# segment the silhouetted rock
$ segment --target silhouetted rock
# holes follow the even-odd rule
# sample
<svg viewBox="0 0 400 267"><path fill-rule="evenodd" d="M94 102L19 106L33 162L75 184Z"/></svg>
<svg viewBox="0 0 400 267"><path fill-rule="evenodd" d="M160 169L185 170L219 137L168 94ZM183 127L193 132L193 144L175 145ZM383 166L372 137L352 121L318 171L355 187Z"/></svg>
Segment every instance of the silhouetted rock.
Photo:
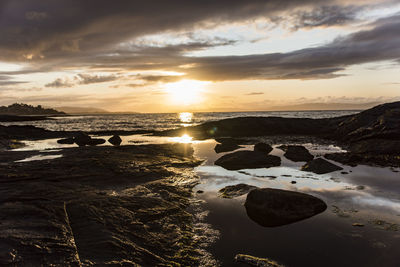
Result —
<svg viewBox="0 0 400 267"><path fill-rule="evenodd" d="M215 140L221 144L216 144L215 148L214 149L216 153L219 153L232 151L242 147L239 144L241 140L237 140L232 138L220 138Z"/></svg>
<svg viewBox="0 0 400 267"><path fill-rule="evenodd" d="M85 133L81 132L78 132L74 137L74 142L79 146L84 146L89 145L91 141L91 137Z"/></svg>
<svg viewBox="0 0 400 267"><path fill-rule="evenodd" d="M277 147L281 149L286 152L285 153L284 156L288 159L293 161L298 162L304 161L307 162L313 159L314 157L304 146L296 145L283 145L279 147Z"/></svg>
<svg viewBox="0 0 400 267"><path fill-rule="evenodd" d="M323 201L313 196L306 194L297 192L278 189L266 188L254 189L248 193L245 204L247 215L254 221L264 227L274 227L288 224L308 218L320 213L326 210L327 206Z"/></svg>
<svg viewBox="0 0 400 267"><path fill-rule="evenodd" d="M269 153L274 149L268 144L264 143L258 143L254 145L254 151L263 152L268 154Z"/></svg>
<svg viewBox="0 0 400 267"><path fill-rule="evenodd" d="M108 142L115 146L119 146L121 144L122 140L120 137L121 136L116 135L112 136L112 137L108 139Z"/></svg>
<svg viewBox="0 0 400 267"><path fill-rule="evenodd" d="M238 151L233 153L227 154L215 161L215 165L217 165L229 170L249 169L256 168L267 168L276 166L280 166L281 162L280 158L276 156L268 155L262 152L248 151Z"/></svg>
<svg viewBox="0 0 400 267"><path fill-rule="evenodd" d="M107 141L106 140L98 138L91 138L91 139L88 143L88 145L92 146L101 145L99 144L103 144Z"/></svg>
<svg viewBox="0 0 400 267"><path fill-rule="evenodd" d="M250 190L258 188L255 186L249 185L241 183L236 185L227 186L219 190L220 195L218 196L225 198L232 198L240 196L248 193Z"/></svg>
<svg viewBox="0 0 400 267"><path fill-rule="evenodd" d="M74 138L64 138L66 139L61 139L57 140L57 143L62 144L73 144L75 143Z"/></svg>
<svg viewBox="0 0 400 267"><path fill-rule="evenodd" d="M237 254L235 257L235 261L238 263L244 263L251 266L264 267L284 267L284 265L282 265L272 260L265 258L254 257L254 256L242 254Z"/></svg>
<svg viewBox="0 0 400 267"><path fill-rule="evenodd" d="M318 159L315 159L306 163L301 169L301 170L311 172L318 174L323 174L332 172L340 170L342 170L344 169L340 167L325 160L321 158L316 158Z"/></svg>

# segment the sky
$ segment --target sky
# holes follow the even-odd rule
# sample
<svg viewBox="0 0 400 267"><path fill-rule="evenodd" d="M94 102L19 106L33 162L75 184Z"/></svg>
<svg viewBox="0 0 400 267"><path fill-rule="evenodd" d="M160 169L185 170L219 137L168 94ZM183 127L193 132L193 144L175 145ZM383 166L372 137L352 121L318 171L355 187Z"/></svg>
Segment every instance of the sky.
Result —
<svg viewBox="0 0 400 267"><path fill-rule="evenodd" d="M251 111L297 109L359 107L366 105L400 100L400 0L361 0L357 1L341 0L176 0L132 1L84 0L0 0L0 106L19 102L50 107L91 107L117 112Z"/></svg>

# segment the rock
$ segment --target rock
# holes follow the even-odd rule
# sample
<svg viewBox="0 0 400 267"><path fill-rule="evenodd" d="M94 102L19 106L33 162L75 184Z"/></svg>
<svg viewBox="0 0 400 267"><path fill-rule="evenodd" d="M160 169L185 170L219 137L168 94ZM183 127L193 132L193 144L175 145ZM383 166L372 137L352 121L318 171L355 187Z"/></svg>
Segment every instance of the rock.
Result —
<svg viewBox="0 0 400 267"><path fill-rule="evenodd" d="M200 194L204 193L204 191L202 190L198 190L197 193Z"/></svg>
<svg viewBox="0 0 400 267"><path fill-rule="evenodd" d="M91 138L91 139L88 144L88 145L92 146L101 145L99 144L103 144L107 141L106 140L98 138L99 139L93 138Z"/></svg>
<svg viewBox="0 0 400 267"><path fill-rule="evenodd" d="M298 182L294 181L291 181L291 184L296 184Z"/></svg>
<svg viewBox="0 0 400 267"><path fill-rule="evenodd" d="M297 192L278 189L267 188L255 189L248 193L245 204L247 215L254 221L260 225L266 227L274 227L292 223L311 217L326 210L327 206L322 200L313 196L306 194Z"/></svg>
<svg viewBox="0 0 400 267"><path fill-rule="evenodd" d="M74 142L79 146L84 146L88 145L91 141L91 137L85 133L81 132L79 133L77 133L74 137Z"/></svg>
<svg viewBox="0 0 400 267"><path fill-rule="evenodd" d="M260 142L262 143L258 143L254 145L254 151L263 152L267 154L268 154L274 149L268 144L264 143Z"/></svg>
<svg viewBox="0 0 400 267"><path fill-rule="evenodd" d="M340 167L325 160L321 158L317 158L317 159L311 161L305 164L301 169L301 170L311 172L313 172L317 174L323 174L332 172L344 169Z"/></svg>
<svg viewBox="0 0 400 267"><path fill-rule="evenodd" d="M282 267L284 266L272 260L265 258L254 257L254 256L242 254L237 254L234 259L235 259L235 262L240 263L244 263L251 266L266 267Z"/></svg>
<svg viewBox="0 0 400 267"><path fill-rule="evenodd" d="M364 224L360 223L353 223L352 226L359 227L364 227Z"/></svg>
<svg viewBox="0 0 400 267"><path fill-rule="evenodd" d="M57 140L57 143L62 144L74 144L75 140L74 142L74 138L64 138L66 139L61 139Z"/></svg>
<svg viewBox="0 0 400 267"><path fill-rule="evenodd" d="M215 160L215 164L229 170L249 169L256 168L267 168L276 166L280 166L281 162L280 158L276 156L268 155L262 152L246 151L238 151L233 153L227 154L223 156L216 161Z"/></svg>
<svg viewBox="0 0 400 267"><path fill-rule="evenodd" d="M219 153L232 151L242 147L235 143L225 142L224 143L218 144L217 143L214 149L216 153Z"/></svg>
<svg viewBox="0 0 400 267"><path fill-rule="evenodd" d="M287 159L297 162L305 161L306 162L311 161L314 157L304 146L296 145L284 145L279 147L281 149L286 152L285 153L284 155Z"/></svg>
<svg viewBox="0 0 400 267"><path fill-rule="evenodd" d="M342 171L341 174L346 175L348 174L348 172Z"/></svg>
<svg viewBox="0 0 400 267"><path fill-rule="evenodd" d="M112 136L112 137L108 139L108 142L115 146L119 146L121 144L122 140L120 137L121 136L115 135Z"/></svg>
<svg viewBox="0 0 400 267"><path fill-rule="evenodd" d="M223 198L232 198L236 197L241 196L248 193L250 191L257 188L256 186L249 185L241 183L236 185L227 186L219 190L220 195L219 196Z"/></svg>

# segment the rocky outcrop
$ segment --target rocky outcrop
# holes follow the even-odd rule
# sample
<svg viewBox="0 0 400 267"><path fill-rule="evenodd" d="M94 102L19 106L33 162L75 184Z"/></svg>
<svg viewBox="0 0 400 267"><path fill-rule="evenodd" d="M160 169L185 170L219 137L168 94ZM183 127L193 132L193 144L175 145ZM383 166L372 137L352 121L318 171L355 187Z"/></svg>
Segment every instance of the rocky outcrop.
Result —
<svg viewBox="0 0 400 267"><path fill-rule="evenodd" d="M304 146L296 145L283 145L279 147L277 147L281 149L286 152L285 153L284 156L288 159L296 162L300 162L304 161L306 162L311 161L314 157Z"/></svg>
<svg viewBox="0 0 400 267"><path fill-rule="evenodd" d="M276 166L280 166L281 160L278 156L268 155L262 152L250 151L238 151L233 153L227 154L215 161L215 165L217 165L229 170L251 169L256 168L267 168Z"/></svg>
<svg viewBox="0 0 400 267"><path fill-rule="evenodd" d="M104 139L95 138L91 138L90 136L85 133L81 132L78 132L74 137L74 143L75 143L79 146L94 146L98 145L103 144L106 142Z"/></svg>
<svg viewBox="0 0 400 267"><path fill-rule="evenodd" d="M227 186L219 190L219 196L223 198L232 198L236 197L241 196L248 193L250 191L257 188L256 186L249 185L241 183L236 185Z"/></svg>
<svg viewBox="0 0 400 267"><path fill-rule="evenodd" d="M113 135L112 137L108 139L108 142L113 145L115 146L119 146L121 144L122 140L120 136L118 135Z"/></svg>
<svg viewBox="0 0 400 267"><path fill-rule="evenodd" d="M267 154L269 154L273 149L271 145L264 143L261 142L254 145L254 151L263 152Z"/></svg>
<svg viewBox="0 0 400 267"><path fill-rule="evenodd" d="M248 193L245 204L247 215L254 221L264 227L274 227L288 224L308 218L325 211L327 207L323 201L313 196L306 194L297 192L278 189L266 188L254 189Z"/></svg>
<svg viewBox="0 0 400 267"><path fill-rule="evenodd" d="M329 162L321 158L317 158L305 164L301 169L301 170L311 172L318 174L323 174L332 172L340 170L343 170L343 168Z"/></svg>

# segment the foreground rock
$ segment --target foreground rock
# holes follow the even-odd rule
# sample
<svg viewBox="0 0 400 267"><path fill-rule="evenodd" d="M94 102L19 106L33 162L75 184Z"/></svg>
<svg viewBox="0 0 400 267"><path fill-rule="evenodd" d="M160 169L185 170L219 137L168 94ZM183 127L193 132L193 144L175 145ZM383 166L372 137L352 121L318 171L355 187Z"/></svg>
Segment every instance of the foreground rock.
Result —
<svg viewBox="0 0 400 267"><path fill-rule="evenodd" d="M278 156L268 155L262 152L248 151L238 151L233 153L227 154L223 156L216 161L215 160L215 164L229 170L251 169L256 168L267 168L276 166L280 166L281 160Z"/></svg>
<svg viewBox="0 0 400 267"><path fill-rule="evenodd" d="M314 157L304 146L296 145L283 145L279 147L277 147L281 149L286 152L285 153L284 156L288 159L297 162L301 162L305 161L306 162L311 161Z"/></svg>
<svg viewBox="0 0 400 267"><path fill-rule="evenodd" d="M254 145L254 151L263 152L267 154L269 154L273 149L269 144L263 143L258 143Z"/></svg>
<svg viewBox="0 0 400 267"><path fill-rule="evenodd" d="M277 189L267 188L260 189L254 189L248 193L245 204L247 215L254 221L264 227L274 227L288 224L308 218L325 211L327 207L323 201L313 196L302 193Z"/></svg>
<svg viewBox="0 0 400 267"><path fill-rule="evenodd" d="M343 168L329 162L321 158L317 158L317 159L311 161L305 164L301 169L302 171L306 171L311 172L318 174L324 174L340 170L343 170Z"/></svg>
<svg viewBox="0 0 400 267"><path fill-rule="evenodd" d="M191 190L197 181L191 168L201 163L192 156L193 151L187 145L148 145L144 146L121 146L118 150L111 147L79 147L62 150L64 157L52 160L18 163L11 161L0 165L0 266L80 266L84 265L143 266L198 266L202 253L199 249L197 233L193 224L194 217L187 211L190 204ZM26 155L23 151L0 151L0 159L17 158L19 154Z"/></svg>
<svg viewBox="0 0 400 267"><path fill-rule="evenodd" d="M272 260L265 258L254 257L254 256L243 254L237 254L235 257L235 262L240 263L244 263L250 266L265 267L284 267L284 265L282 265Z"/></svg>
<svg viewBox="0 0 400 267"><path fill-rule="evenodd" d="M106 142L104 139L96 138L92 138L88 135L86 133L80 132L81 133L77 133L74 137L74 143L75 143L79 146L94 146L98 145L103 144Z"/></svg>
<svg viewBox="0 0 400 267"><path fill-rule="evenodd" d="M121 137L117 135L113 135L112 137L108 139L108 142L115 146L119 146L120 145L122 141Z"/></svg>
<svg viewBox="0 0 400 267"><path fill-rule="evenodd" d="M236 197L241 196L248 193L250 191L257 188L256 186L249 185L241 183L236 185L227 186L219 190L220 197L225 198L232 198Z"/></svg>

